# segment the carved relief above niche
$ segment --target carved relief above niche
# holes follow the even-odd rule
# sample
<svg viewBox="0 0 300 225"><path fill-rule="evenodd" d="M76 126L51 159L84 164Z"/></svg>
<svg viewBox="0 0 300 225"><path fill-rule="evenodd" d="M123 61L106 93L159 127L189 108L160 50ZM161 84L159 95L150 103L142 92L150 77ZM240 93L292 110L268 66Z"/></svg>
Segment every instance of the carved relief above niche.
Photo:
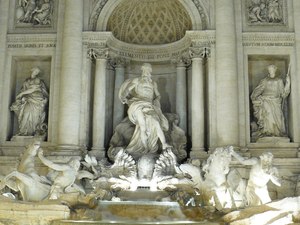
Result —
<svg viewBox="0 0 300 225"><path fill-rule="evenodd" d="M11 117L9 137L13 140L25 139L34 137L43 140L47 139L48 125L48 114L49 96L50 84L51 62L51 57L47 56L32 56L28 57L14 57L12 63L11 78L12 76L11 91L11 101L10 105Z"/></svg>
<svg viewBox="0 0 300 225"><path fill-rule="evenodd" d="M15 29L22 28L28 30L28 28L34 29L35 31L39 28L54 28L55 17L56 13L56 1L54 0L16 0L14 4L15 4L15 12L14 27Z"/></svg>
<svg viewBox="0 0 300 225"><path fill-rule="evenodd" d="M293 13L288 13L293 11L292 1L280 0L241 0L242 8L242 17L243 31L248 32L293 32L294 28Z"/></svg>
<svg viewBox="0 0 300 225"><path fill-rule="evenodd" d="M248 57L248 65L249 79L250 127L251 142L273 142L290 142L289 131L289 103L289 97L291 89L290 77L291 77L289 66L289 56L281 55L252 55Z"/></svg>
<svg viewBox="0 0 300 225"><path fill-rule="evenodd" d="M286 15L286 1L282 0L247 0L246 10L247 20L249 25L283 25L287 22Z"/></svg>

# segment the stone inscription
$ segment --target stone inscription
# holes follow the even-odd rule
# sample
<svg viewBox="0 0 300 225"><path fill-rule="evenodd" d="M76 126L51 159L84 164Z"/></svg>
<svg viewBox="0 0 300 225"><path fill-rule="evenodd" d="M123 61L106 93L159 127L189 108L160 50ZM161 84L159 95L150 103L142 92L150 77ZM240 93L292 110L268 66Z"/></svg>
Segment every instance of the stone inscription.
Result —
<svg viewBox="0 0 300 225"><path fill-rule="evenodd" d="M175 52L156 53L134 53L122 51L112 50L113 53L121 57L127 58L135 60L150 61L157 61L168 60L172 58L177 57L183 54L186 50L183 50Z"/></svg>
<svg viewBox="0 0 300 225"><path fill-rule="evenodd" d="M275 47L282 46L291 47L289 46L294 46L294 44L292 43L243 43L243 46L256 47L254 46L265 47L270 47L274 46Z"/></svg>
<svg viewBox="0 0 300 225"><path fill-rule="evenodd" d="M54 43L46 43L48 44L42 43L12 43L14 44L9 44L8 43L7 48L55 48L56 46L56 44Z"/></svg>

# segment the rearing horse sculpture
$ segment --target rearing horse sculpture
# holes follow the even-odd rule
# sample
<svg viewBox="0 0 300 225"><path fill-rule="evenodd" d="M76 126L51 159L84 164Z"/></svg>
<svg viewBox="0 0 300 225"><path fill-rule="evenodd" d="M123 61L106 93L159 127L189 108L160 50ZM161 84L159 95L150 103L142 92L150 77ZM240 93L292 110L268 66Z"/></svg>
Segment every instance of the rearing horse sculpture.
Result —
<svg viewBox="0 0 300 225"><path fill-rule="evenodd" d="M19 164L16 171L11 172L11 173L4 177L0 184L0 191L6 186L15 191L20 191L23 201L40 201L45 199L49 194L51 186L51 182L44 177L39 175L35 169L35 158L40 147L40 141L35 141L27 147L22 156Z"/></svg>

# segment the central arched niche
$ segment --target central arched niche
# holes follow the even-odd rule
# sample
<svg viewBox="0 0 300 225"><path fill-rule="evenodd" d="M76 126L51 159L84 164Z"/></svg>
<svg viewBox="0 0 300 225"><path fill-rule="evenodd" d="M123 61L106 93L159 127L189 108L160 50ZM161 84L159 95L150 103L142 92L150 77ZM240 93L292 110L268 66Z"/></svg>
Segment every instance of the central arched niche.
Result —
<svg viewBox="0 0 300 225"><path fill-rule="evenodd" d="M188 12L190 18L192 22L192 28L189 30L202 30L213 29L214 24L210 15L212 13L213 15L213 2L209 0L173 0L175 4L179 3L181 6L180 8ZM88 30L93 31L108 31L107 27L109 18L110 18L113 12L118 6L124 2L127 2L132 5L131 1L123 0L112 0L114 1L106 0L94 0L92 4L89 5L91 9L89 14L89 18L87 22L88 24ZM156 0L159 4L163 4L168 6L168 8L173 7L168 5L168 1L160 0ZM140 3L144 2L146 5L148 1L142 0L138 2ZM133 3L137 1L132 0Z"/></svg>
<svg viewBox="0 0 300 225"><path fill-rule="evenodd" d="M127 43L143 45L154 45L171 43L179 40L184 37L186 31L192 29L192 21L188 13L181 3L177 0L122 0L112 12L108 20L106 31L111 31L116 38Z"/></svg>

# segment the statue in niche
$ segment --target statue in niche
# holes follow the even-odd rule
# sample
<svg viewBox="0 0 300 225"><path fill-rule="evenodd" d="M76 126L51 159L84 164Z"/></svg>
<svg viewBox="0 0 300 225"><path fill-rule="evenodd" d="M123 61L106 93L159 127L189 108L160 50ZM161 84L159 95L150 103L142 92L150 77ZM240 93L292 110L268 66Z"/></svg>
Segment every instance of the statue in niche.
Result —
<svg viewBox="0 0 300 225"><path fill-rule="evenodd" d="M167 119L162 113L160 105L160 93L158 92L157 85L151 78L152 66L148 63L144 63L141 69L142 73L141 77L126 80L120 88L119 97L122 103L129 105L128 114L129 120L136 126L130 142L126 149L126 151L134 157L138 155L143 155L149 153L155 153L158 149L158 138L162 145L162 149L166 149L172 147L167 143L164 131L169 130L169 124Z"/></svg>
<svg viewBox="0 0 300 225"><path fill-rule="evenodd" d="M51 23L53 11L53 0L19 0L19 1L16 14L17 14L17 23L30 23L34 25L50 25Z"/></svg>
<svg viewBox="0 0 300 225"><path fill-rule="evenodd" d="M27 147L23 154L22 154L20 162L16 170L12 172L3 178L0 183L0 190L7 186L11 189L15 191L20 191L22 200L27 201L41 201L47 198L51 187L51 181L45 177L39 175L35 169L35 158L40 147L40 141L35 141Z"/></svg>
<svg viewBox="0 0 300 225"><path fill-rule="evenodd" d="M45 137L47 132L47 124L45 123L46 115L46 109L48 101L48 92L45 83L38 76L41 72L39 68L35 67L36 68L31 69L32 72L30 77L25 80L19 93L16 97L15 102L11 105L10 109L16 113L18 119L19 131L18 136L36 136Z"/></svg>
<svg viewBox="0 0 300 225"><path fill-rule="evenodd" d="M249 0L248 5L248 18L249 22L253 24L264 23L283 23L283 9L282 4L284 3L280 0Z"/></svg>
<svg viewBox="0 0 300 225"><path fill-rule="evenodd" d="M267 77L261 80L257 87L254 89L251 95L251 99L253 104L254 111L254 115L257 120L257 128L252 134L252 139L258 141L259 138L268 137L287 137L287 135L283 110L283 102L290 92L290 81L289 70L285 79L285 85L281 78L276 75L277 67L274 65L268 65L268 71L269 73Z"/></svg>
<svg viewBox="0 0 300 225"><path fill-rule="evenodd" d="M278 170L274 167L272 165L273 158L273 154L269 152L263 153L259 158L255 158L245 159L235 152L231 151L232 156L236 158L241 164L246 165L252 165L250 172L249 178L246 189L246 196L247 202L249 206L255 206L271 202L271 199L268 192L267 183L270 181L276 185L281 186L278 176Z"/></svg>

